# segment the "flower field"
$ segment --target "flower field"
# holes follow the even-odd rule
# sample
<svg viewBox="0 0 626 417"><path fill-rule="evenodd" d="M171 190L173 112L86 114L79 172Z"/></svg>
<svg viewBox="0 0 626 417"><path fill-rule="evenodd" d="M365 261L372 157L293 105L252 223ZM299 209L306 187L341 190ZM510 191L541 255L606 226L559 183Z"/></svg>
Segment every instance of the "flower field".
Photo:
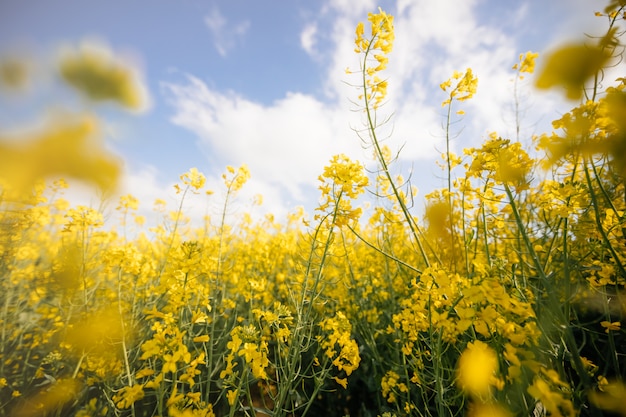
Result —
<svg viewBox="0 0 626 417"><path fill-rule="evenodd" d="M376 114L385 103L388 81L384 75L394 45L393 17L380 10L356 27L355 51L361 58L361 68L347 70L361 81L358 94L364 125L357 138L372 155L375 171L341 154L333 157L319 175L320 206L310 215L298 209L282 221L269 216L258 221L244 214L234 223L227 223L229 206L252 175L245 166L225 168L223 215L194 225L185 214L183 202L193 194L213 198L205 187L205 176L194 167L182 175L175 189L181 206L170 208L160 199L153 207L163 220L140 233L125 233L144 225L135 196L123 195L115 204L116 227L105 227L105 212L96 208L70 205L63 197L67 184L61 177L79 178L103 189L114 187L120 174L119 162L91 134L99 128L95 117L65 114L26 145L0 141L0 416L397 416L626 416L626 330L621 327L626 314L626 78L604 79L605 69L623 68L620 24L626 17L626 3L613 0L597 18L607 20L607 33L580 45L565 45L544 59L543 69L535 71L536 52L523 53L511 69L515 82L532 76L538 89L561 89L578 104L552 124L554 131L531 138L502 138L495 132L480 146L456 155L450 151L451 129L478 88L478 77L468 68L442 81L447 147L440 162L448 187L431 192L418 203L412 184L397 171L394 152L380 140ZM100 72L98 56L68 56L61 67L64 79L92 100L113 99L131 109L140 101L122 67ZM422 216L416 216L416 205L426 207Z"/></svg>

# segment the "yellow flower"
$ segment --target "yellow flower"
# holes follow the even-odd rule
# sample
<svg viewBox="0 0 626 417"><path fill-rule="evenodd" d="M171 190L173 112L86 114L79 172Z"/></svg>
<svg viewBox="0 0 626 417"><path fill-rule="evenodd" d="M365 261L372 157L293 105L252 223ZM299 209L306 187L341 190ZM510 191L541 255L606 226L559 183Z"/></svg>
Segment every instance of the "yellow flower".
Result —
<svg viewBox="0 0 626 417"><path fill-rule="evenodd" d="M382 102L387 94L387 81L379 78L376 74L385 69L388 63L388 59L386 55L390 53L393 47L394 37L393 16L389 15L380 8L378 13L368 13L368 19L371 24L371 35L369 39L364 38L364 26L362 22L358 23L356 28L355 53L362 53L365 55L362 70L365 77L364 94L359 97L359 99L365 99L367 107L369 100L373 101L373 108L376 109ZM376 62L370 66L369 60Z"/></svg>
<svg viewBox="0 0 626 417"><path fill-rule="evenodd" d="M260 346L258 346L254 343L244 343L243 348L238 353L238 355L244 357L247 363L251 368L253 374L256 378L263 379L267 379L266 367L269 365L269 361L267 357L267 348L264 342L261 342Z"/></svg>
<svg viewBox="0 0 626 417"><path fill-rule="evenodd" d="M135 377L136 379L140 379L144 377L153 375L155 373L154 370L153 370L149 368L145 368L140 370L135 373Z"/></svg>
<svg viewBox="0 0 626 417"><path fill-rule="evenodd" d="M582 44L573 44L562 47L548 56L545 64L536 81L536 86L541 89L546 89L558 86L565 88L567 99L578 100L582 97L585 82L603 68L610 58L610 53L605 49L599 46L593 46Z"/></svg>
<svg viewBox="0 0 626 417"><path fill-rule="evenodd" d="M541 368L539 373L535 377L532 384L527 388L527 392L534 398L543 404L547 412L553 415L563 415L572 416L577 415L568 394L571 390L568 384L561 380L557 372L553 370L549 370L545 368Z"/></svg>
<svg viewBox="0 0 626 417"><path fill-rule="evenodd" d="M124 387L113 396L113 400L118 408L124 409L129 408L136 402L144 398L144 393L143 386L137 383L136 385Z"/></svg>
<svg viewBox="0 0 626 417"><path fill-rule="evenodd" d="M468 344L466 350L463 351L459 360L457 371L457 383L462 390L475 397L483 399L489 397L491 392L491 386L494 385L495 375L498 369L498 359L495 351L482 341L475 341Z"/></svg>
<svg viewBox="0 0 626 417"><path fill-rule="evenodd" d="M343 378L333 377L334 380L345 389L347 389L347 382L348 384L347 378Z"/></svg>
<svg viewBox="0 0 626 417"><path fill-rule="evenodd" d="M85 43L77 50L68 49L64 51L60 59L59 69L62 76L66 81L90 99L96 101L111 100L116 101L122 105L131 109L138 110L144 108L147 103L147 96L145 90L138 77L135 70L130 66L125 64L118 58L114 57L111 51L104 46Z"/></svg>
<svg viewBox="0 0 626 417"><path fill-rule="evenodd" d="M57 115L54 121L48 123L42 132L30 137L22 135L10 138L0 137L0 179L4 179L12 185L8 191L20 196L29 194L38 181L51 177L66 176L91 182L105 190L114 189L121 170L121 165L118 159L106 150L100 140L96 119L86 115L79 116Z"/></svg>
<svg viewBox="0 0 626 417"><path fill-rule="evenodd" d="M601 324L601 326L605 328L605 332L608 333L611 331L619 331L621 327L621 322L615 322L603 321L599 324Z"/></svg>
<svg viewBox="0 0 626 417"><path fill-rule="evenodd" d="M231 166L227 166L228 173L223 174L222 177L224 181L226 186L230 192L235 192L240 190L250 177L250 173L247 165L244 164L235 171L235 168Z"/></svg>
<svg viewBox="0 0 626 417"><path fill-rule="evenodd" d="M364 167L361 163L351 161L346 155L333 155L329 165L325 166L323 174L318 179L322 184L318 187L322 192L322 204L315 210L323 212L331 212L335 211L335 225L342 226L353 220L357 220L362 212L360 208L353 208L350 199L355 199L365 191L365 187L369 184L369 180L364 171Z"/></svg>
<svg viewBox="0 0 626 417"><path fill-rule="evenodd" d="M190 169L187 173L181 175L180 178L184 184L190 186L196 190L201 189L204 185L206 181L206 177L194 167Z"/></svg>
<svg viewBox="0 0 626 417"><path fill-rule="evenodd" d="M393 389L397 386L398 382L399 376L396 372L392 371L388 371L383 377L381 381L382 394L384 398L386 398L389 403L395 402L395 395L393 395Z"/></svg>
<svg viewBox="0 0 626 417"><path fill-rule="evenodd" d="M193 338L193 342L196 343L205 343L209 341L209 335L201 335Z"/></svg>
<svg viewBox="0 0 626 417"><path fill-rule="evenodd" d="M164 354L163 357L164 362L163 366L162 371L164 374L168 372L176 373L177 369L176 363L177 361L175 356L171 354Z"/></svg>
<svg viewBox="0 0 626 417"><path fill-rule="evenodd" d="M524 54L519 54L519 63L514 65L512 68L518 70L519 73L533 73L535 68L535 61L539 54L528 51Z"/></svg>
<svg viewBox="0 0 626 417"><path fill-rule="evenodd" d="M230 406L233 406L238 397L238 390L229 390L226 395L228 402Z"/></svg>
<svg viewBox="0 0 626 417"><path fill-rule="evenodd" d="M20 91L28 88L31 69L31 63L24 58L17 56L12 56L4 59L0 60L0 89L5 88L12 91Z"/></svg>
<svg viewBox="0 0 626 417"><path fill-rule="evenodd" d="M595 391L590 393L589 398L592 403L599 408L616 414L626 415L626 403L624 400L626 397L626 384L619 380L608 382L605 378L605 382L602 387L602 392Z"/></svg>

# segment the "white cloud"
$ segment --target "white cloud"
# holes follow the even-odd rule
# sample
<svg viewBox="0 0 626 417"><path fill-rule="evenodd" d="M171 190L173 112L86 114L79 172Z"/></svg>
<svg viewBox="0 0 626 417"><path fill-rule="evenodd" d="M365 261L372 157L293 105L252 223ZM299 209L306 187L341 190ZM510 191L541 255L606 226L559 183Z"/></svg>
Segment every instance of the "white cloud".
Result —
<svg viewBox="0 0 626 417"><path fill-rule="evenodd" d="M239 40L245 36L250 26L249 21L244 21L234 24L226 19L216 7L214 7L209 15L205 16L204 20L212 35L215 48L221 56L226 56L228 51L234 47Z"/></svg>
<svg viewBox="0 0 626 417"><path fill-rule="evenodd" d="M341 111L334 105L324 104L311 96L298 93L288 93L281 99L268 106L264 106L235 93L222 93L212 90L199 79L189 76L187 85L165 84L166 88L170 91L176 112L172 122L196 132L204 146L208 147L222 159L232 164L247 163L253 176L261 179L271 186L279 186L300 202L307 198L302 193L302 186L315 186L317 178L323 167L333 154L342 153L362 155L349 126L347 111Z"/></svg>
<svg viewBox="0 0 626 417"><path fill-rule="evenodd" d="M300 42L301 46L309 55L314 56L316 52L315 49L316 44L317 26L314 22L306 25L300 34Z"/></svg>

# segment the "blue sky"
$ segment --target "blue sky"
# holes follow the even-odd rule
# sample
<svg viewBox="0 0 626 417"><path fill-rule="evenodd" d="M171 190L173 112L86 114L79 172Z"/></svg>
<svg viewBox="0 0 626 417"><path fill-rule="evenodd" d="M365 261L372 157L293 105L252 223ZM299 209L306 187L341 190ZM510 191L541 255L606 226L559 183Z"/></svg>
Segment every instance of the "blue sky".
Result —
<svg viewBox="0 0 626 417"><path fill-rule="evenodd" d="M345 73L345 67L358 68L358 57L352 52L355 26L379 6L395 16L396 40L388 67L389 99L380 112L381 117L393 115L385 133L393 133L387 144L393 149L404 148L396 172L411 175L420 192L417 205L428 191L443 185L440 171L434 162L442 148L444 114L440 104L446 97L437 87L455 71L472 67L479 80L478 95L463 107L467 114L453 127L460 132L453 145L456 151L479 144L493 130L506 137L514 132L512 69L520 53L530 50L542 53L566 40L581 40L584 33L600 34L604 23L592 13L604 7L604 2L589 0L400 0L396 1L346 0L217 1L203 0L1 0L0 5L0 57L17 51L32 56L43 74L60 48L98 41L137 69L148 93L151 105L140 114L130 114L107 104L94 108L104 119L107 144L126 160L123 193L130 192L139 198L147 211L155 198L174 199L172 184L192 166L209 176L209 187L219 190L220 176L226 165L248 164L253 177L239 198L244 206L257 193L264 195L264 205L254 210L282 215L301 204L311 213L317 200L317 177L332 154L343 153L367 162L369 155L352 129L362 123L353 103L358 93L348 84L357 80ZM0 97L0 129L18 129L39 120L43 111L51 106L77 106L75 99L44 74L26 97ZM528 81L522 87L523 137L549 129L549 122L570 107L557 94L536 93ZM204 213L206 203L199 203L189 209Z"/></svg>

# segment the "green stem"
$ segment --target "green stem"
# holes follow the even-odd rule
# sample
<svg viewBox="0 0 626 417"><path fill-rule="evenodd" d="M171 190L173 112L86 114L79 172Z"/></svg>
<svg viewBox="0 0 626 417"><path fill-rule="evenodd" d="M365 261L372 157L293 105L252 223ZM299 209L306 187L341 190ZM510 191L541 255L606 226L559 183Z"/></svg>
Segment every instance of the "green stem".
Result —
<svg viewBox="0 0 626 417"><path fill-rule="evenodd" d="M376 156L384 174L393 190L393 193L399 205L405 219L418 246L421 255L427 267L430 267L430 262L423 244L419 236L421 231L408 209L390 172L388 164L381 149L379 141L376 134L376 126L373 119L372 109L371 111L368 95L367 80L367 59L371 49L371 45L375 44L372 39L365 53L362 74L362 78L364 106L366 112L368 129L371 139L372 144L374 147ZM436 252L432 253L437 257Z"/></svg>
<svg viewBox="0 0 626 417"><path fill-rule="evenodd" d="M524 244L532 260L535 269L543 286L545 294L548 298L547 303L551 307L550 311L554 315L555 321L552 327L558 333L563 333L563 341L570 354L575 369L582 381L586 389L592 388L592 382L583 364L575 337L563 311L558 306L561 304L551 280L545 273L538 256L527 233L512 192L508 184L504 183L503 185L508 198L513 214Z"/></svg>

